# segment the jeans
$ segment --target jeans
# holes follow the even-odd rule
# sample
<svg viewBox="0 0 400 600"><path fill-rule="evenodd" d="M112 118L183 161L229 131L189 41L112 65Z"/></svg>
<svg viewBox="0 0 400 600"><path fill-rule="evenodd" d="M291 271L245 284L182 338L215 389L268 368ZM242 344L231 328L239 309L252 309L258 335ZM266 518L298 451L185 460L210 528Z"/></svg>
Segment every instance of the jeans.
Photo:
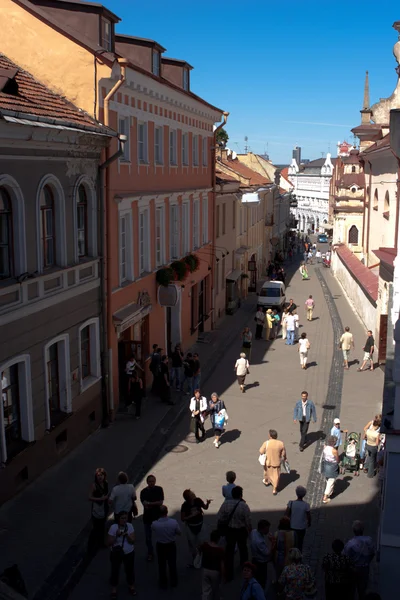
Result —
<svg viewBox="0 0 400 600"><path fill-rule="evenodd" d="M225 560L226 570L226 577L228 581L233 580L234 568L234 559L235 547L237 543L239 551L241 565L248 560L248 556L247 541L248 533L246 528L234 528L228 527L226 535L226 556Z"/></svg>
<svg viewBox="0 0 400 600"><path fill-rule="evenodd" d="M366 444L366 453L368 458L367 459L368 478L373 478L375 474L376 463L377 453L378 449L377 446L371 446L368 444Z"/></svg>
<svg viewBox="0 0 400 600"><path fill-rule="evenodd" d="M112 587L116 587L118 585L119 573L121 565L122 563L124 567L126 579L128 586L133 586L135 580L134 571L134 565L135 555L134 551L127 554L123 554L123 557L111 551L110 559L111 563L111 573L110 582Z"/></svg>
<svg viewBox="0 0 400 600"><path fill-rule="evenodd" d="M307 434L309 427L309 422L303 420L299 422L300 428L300 434L301 436L299 445L302 449L306 444L306 440Z"/></svg>
<svg viewBox="0 0 400 600"><path fill-rule="evenodd" d="M170 379L170 384L172 388L174 384L174 380L176 383L176 389L180 389L180 385L182 368L180 367L173 367L171 368Z"/></svg>
<svg viewBox="0 0 400 600"><path fill-rule="evenodd" d="M193 396L195 390L200 388L201 373L193 376L192 390Z"/></svg>
<svg viewBox="0 0 400 600"><path fill-rule="evenodd" d="M150 523L144 523L145 536L145 540L147 548L147 551L149 556L153 556L154 554L152 542L152 527L151 529L152 524Z"/></svg>
<svg viewBox="0 0 400 600"><path fill-rule="evenodd" d="M167 564L169 572L171 586L177 586L177 571L176 560L177 554L175 541L170 543L157 543L157 551L159 574L159 583L161 587L166 587L168 582L167 575Z"/></svg>
<svg viewBox="0 0 400 600"><path fill-rule="evenodd" d="M220 592L221 582L221 573L218 571L206 569L202 569L202 600L220 600L221 596L221 590Z"/></svg>
<svg viewBox="0 0 400 600"><path fill-rule="evenodd" d="M294 345L294 339L295 331L293 330L287 330L287 339L286 344L289 345Z"/></svg>
<svg viewBox="0 0 400 600"><path fill-rule="evenodd" d="M190 554L191 554L191 560L193 561L196 556L197 552L197 549L200 544L201 529L198 533L194 533L193 531L188 524L185 524L185 528L188 545Z"/></svg>
<svg viewBox="0 0 400 600"><path fill-rule="evenodd" d="M182 384L181 389L184 393L186 391L192 393L193 389L193 376L189 376L185 375L184 376ZM187 386L185 385L186 383L187 381Z"/></svg>

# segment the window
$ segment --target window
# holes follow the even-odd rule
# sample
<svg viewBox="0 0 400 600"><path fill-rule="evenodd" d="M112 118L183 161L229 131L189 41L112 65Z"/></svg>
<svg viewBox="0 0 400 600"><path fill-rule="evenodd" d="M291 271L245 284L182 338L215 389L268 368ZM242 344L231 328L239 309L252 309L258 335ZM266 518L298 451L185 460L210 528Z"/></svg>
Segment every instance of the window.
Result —
<svg viewBox="0 0 400 600"><path fill-rule="evenodd" d="M188 138L188 134L183 132L182 137L182 164L187 166L189 163L189 155Z"/></svg>
<svg viewBox="0 0 400 600"><path fill-rule="evenodd" d="M148 161L148 157L147 134L147 124L142 122L138 122L138 160L140 164L147 163Z"/></svg>
<svg viewBox="0 0 400 600"><path fill-rule="evenodd" d="M158 166L163 164L163 128L161 127L155 127L155 162Z"/></svg>
<svg viewBox="0 0 400 600"><path fill-rule="evenodd" d="M353 224L349 230L348 239L348 243L353 244L358 244L358 230L356 226L354 225Z"/></svg>
<svg viewBox="0 0 400 600"><path fill-rule="evenodd" d="M13 276L13 252L12 219L12 208L11 199L6 189L2 187L0 189L0 279L5 279Z"/></svg>
<svg viewBox="0 0 400 600"><path fill-rule="evenodd" d="M84 323L79 329L79 347L80 375L81 389L82 391L98 380L101 376L100 359L99 321L98 317Z"/></svg>
<svg viewBox="0 0 400 600"><path fill-rule="evenodd" d="M352 166L352 172L351 170L352 173L356 173L356 167L354 166Z"/></svg>
<svg viewBox="0 0 400 600"><path fill-rule="evenodd" d="M376 188L374 195L373 206L373 210L378 210L379 199L378 196L378 191Z"/></svg>
<svg viewBox="0 0 400 600"><path fill-rule="evenodd" d="M179 231L180 227L179 218L179 205L171 205L170 208L170 259L173 260L179 258Z"/></svg>
<svg viewBox="0 0 400 600"><path fill-rule="evenodd" d="M190 250L189 232L190 228L190 223L189 219L190 215L189 208L189 203L185 201L182 205L182 252L185 256Z"/></svg>
<svg viewBox="0 0 400 600"><path fill-rule="evenodd" d="M88 204L85 186L82 184L78 186L77 203L77 243L78 257L81 258L88 255Z"/></svg>
<svg viewBox="0 0 400 600"><path fill-rule="evenodd" d="M223 203L222 208L222 235L225 235L226 231L226 203Z"/></svg>
<svg viewBox="0 0 400 600"><path fill-rule="evenodd" d="M153 50L152 55L152 74L158 77L160 76L160 52L155 50Z"/></svg>
<svg viewBox="0 0 400 600"><path fill-rule="evenodd" d="M177 164L177 134L175 130L170 130L169 135L169 159L170 165L176 166Z"/></svg>
<svg viewBox="0 0 400 600"><path fill-rule="evenodd" d="M199 200L195 200L193 204L193 248L195 249L199 248L200 244L199 234L200 224L200 202Z"/></svg>
<svg viewBox="0 0 400 600"><path fill-rule="evenodd" d="M194 167L199 165L199 139L198 135L193 135L192 138L192 159Z"/></svg>
<svg viewBox="0 0 400 600"><path fill-rule="evenodd" d="M220 207L219 204L216 208L216 235L217 239L219 237L220 221Z"/></svg>
<svg viewBox="0 0 400 600"><path fill-rule="evenodd" d="M1 375L2 389L2 397L4 424L4 433L6 449L8 458L14 456L22 441L20 400L19 387L19 372L18 363L12 365L7 369L3 371Z"/></svg>
<svg viewBox="0 0 400 600"><path fill-rule="evenodd" d="M60 411L60 393L59 370L58 347L57 343L56 343L49 347L47 366L47 381L49 393L49 407L50 413Z"/></svg>
<svg viewBox="0 0 400 600"><path fill-rule="evenodd" d="M357 191L357 188L353 186L351 189L351 191L354 195Z"/></svg>
<svg viewBox="0 0 400 600"><path fill-rule="evenodd" d="M106 19L102 18L101 21L101 46L107 50L107 51L111 51L113 50L112 45L112 26L110 21Z"/></svg>
<svg viewBox="0 0 400 600"><path fill-rule="evenodd" d="M389 193L390 192L386 191L384 201L384 212L387 213L390 211L390 200Z"/></svg>
<svg viewBox="0 0 400 600"><path fill-rule="evenodd" d="M42 190L40 196L40 221L41 235L42 261L42 268L44 269L49 268L55 265L55 225L54 202L53 193L49 185L45 185Z"/></svg>
<svg viewBox="0 0 400 600"><path fill-rule="evenodd" d="M133 254L132 250L133 246L132 239L132 215L130 211L120 214L119 223L119 259L120 271L119 269L120 285L127 281L133 280Z"/></svg>
<svg viewBox="0 0 400 600"><path fill-rule="evenodd" d="M183 88L185 91L189 91L189 71L186 67L184 70L183 68Z"/></svg>
<svg viewBox="0 0 400 600"><path fill-rule="evenodd" d="M236 227L236 201L233 201L232 207L233 205L232 222L232 228L235 229Z"/></svg>
<svg viewBox="0 0 400 600"><path fill-rule="evenodd" d="M209 239L208 238L208 198L204 197L203 196L202 205L202 244L204 244L208 243Z"/></svg>
<svg viewBox="0 0 400 600"><path fill-rule="evenodd" d="M151 263L150 256L149 239L150 241L149 230L149 209L144 210L139 212L139 271L141 275L146 272L150 272L151 268L150 263Z"/></svg>
<svg viewBox="0 0 400 600"><path fill-rule="evenodd" d="M120 162L130 162L130 117L119 117L119 125L118 132L123 135L127 138L123 145L123 153L120 158Z"/></svg>
<svg viewBox="0 0 400 600"><path fill-rule="evenodd" d="M225 260L225 256L222 260L221 271L221 288L224 289L225 287L225 277L226 269Z"/></svg>
<svg viewBox="0 0 400 600"><path fill-rule="evenodd" d="M72 406L70 376L70 371L69 338L68 334L64 334L53 340L45 346L44 354L46 371L46 405L45 409L46 419L46 429L49 430L61 422L65 415L72 412Z"/></svg>
<svg viewBox="0 0 400 600"><path fill-rule="evenodd" d="M203 137L202 142L202 163L205 168L208 164L208 141L206 137Z"/></svg>
<svg viewBox="0 0 400 600"><path fill-rule="evenodd" d="M164 210L164 206L157 206L155 214L155 229L156 251L156 266L159 267L165 263L165 227Z"/></svg>

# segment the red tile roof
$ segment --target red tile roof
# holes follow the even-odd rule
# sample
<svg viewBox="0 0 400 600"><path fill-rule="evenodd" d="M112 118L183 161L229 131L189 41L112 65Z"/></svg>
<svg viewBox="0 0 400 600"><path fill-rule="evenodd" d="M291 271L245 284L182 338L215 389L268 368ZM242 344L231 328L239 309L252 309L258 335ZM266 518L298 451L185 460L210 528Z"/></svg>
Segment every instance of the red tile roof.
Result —
<svg viewBox="0 0 400 600"><path fill-rule="evenodd" d="M390 147L390 134L391 133L387 134L381 139L377 141L362 152L360 156L362 157L365 154L372 153L373 151L387 147Z"/></svg>
<svg viewBox="0 0 400 600"><path fill-rule="evenodd" d="M376 303L378 296L378 287L379 281L377 276L358 260L348 247L342 244L337 246L336 247L337 254L351 275L358 283L368 297L375 303Z"/></svg>
<svg viewBox="0 0 400 600"><path fill-rule="evenodd" d="M248 167L242 163L237 159L233 160L222 160L221 163L239 175L240 177L248 179L250 185L258 185L260 186L270 184L272 183L268 177L261 175Z"/></svg>
<svg viewBox="0 0 400 600"><path fill-rule="evenodd" d="M397 250L394 248L381 247L377 250L373 250L374 254L377 256L380 261L385 263L391 266L394 266L394 259L396 258L397 254Z"/></svg>
<svg viewBox="0 0 400 600"><path fill-rule="evenodd" d="M364 188L365 184L365 178L364 173L348 173L346 174L342 174L336 182L336 186L338 187L351 188L354 184L360 188Z"/></svg>
<svg viewBox="0 0 400 600"><path fill-rule="evenodd" d="M33 117L37 120L50 121L55 125L60 125L111 134L111 130L101 125L87 114L68 101L53 92L37 80L30 74L19 67L4 55L0 53L0 68L2 85L0 85L0 115L6 115L20 118ZM14 90L9 89L10 86L6 87L7 93L2 91L7 80L14 85Z"/></svg>
<svg viewBox="0 0 400 600"><path fill-rule="evenodd" d="M216 170L216 175L217 183L224 182L238 182L238 179L230 176L222 172L223 171Z"/></svg>

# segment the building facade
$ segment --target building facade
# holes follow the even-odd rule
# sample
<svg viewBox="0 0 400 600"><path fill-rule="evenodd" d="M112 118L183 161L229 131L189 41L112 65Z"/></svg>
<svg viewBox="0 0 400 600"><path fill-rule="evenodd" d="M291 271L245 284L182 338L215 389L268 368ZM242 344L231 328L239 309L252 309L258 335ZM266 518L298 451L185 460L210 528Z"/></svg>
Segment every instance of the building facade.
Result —
<svg viewBox="0 0 400 600"><path fill-rule="evenodd" d="M0 55L0 280L0 368L2 388L2 402L0 408L0 505L74 447L98 427L103 419L101 354L101 306L99 226L98 217L98 168L101 155L108 143L110 132L74 106L53 93L4 55Z"/></svg>

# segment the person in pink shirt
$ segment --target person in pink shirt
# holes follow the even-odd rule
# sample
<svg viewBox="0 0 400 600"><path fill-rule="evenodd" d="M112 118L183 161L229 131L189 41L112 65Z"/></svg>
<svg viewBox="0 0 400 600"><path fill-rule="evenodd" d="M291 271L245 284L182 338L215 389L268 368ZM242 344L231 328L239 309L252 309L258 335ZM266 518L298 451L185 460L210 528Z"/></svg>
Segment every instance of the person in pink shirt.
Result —
<svg viewBox="0 0 400 600"><path fill-rule="evenodd" d="M307 320L312 321L313 311L315 307L315 303L313 299L312 295L309 295L309 298L306 300L305 305L307 316Z"/></svg>

